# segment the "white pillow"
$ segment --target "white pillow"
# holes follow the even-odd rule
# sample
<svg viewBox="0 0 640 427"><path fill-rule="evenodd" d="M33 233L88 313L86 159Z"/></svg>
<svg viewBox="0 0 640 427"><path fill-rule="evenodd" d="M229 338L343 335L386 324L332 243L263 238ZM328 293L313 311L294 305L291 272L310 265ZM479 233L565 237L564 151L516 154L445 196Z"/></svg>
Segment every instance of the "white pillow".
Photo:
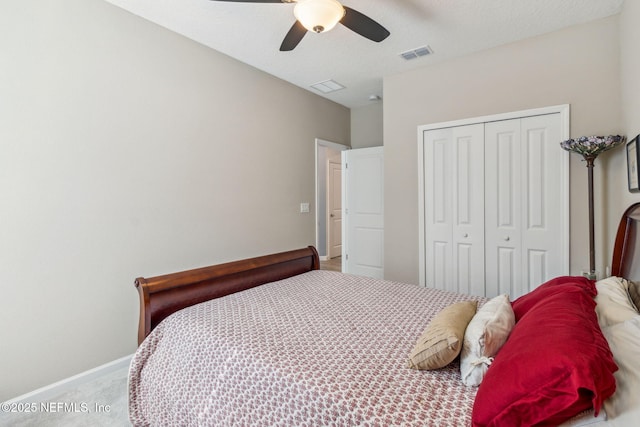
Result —
<svg viewBox="0 0 640 427"><path fill-rule="evenodd" d="M463 384L470 386L479 386L483 378L499 349L503 346L515 324L515 316L508 295L500 295L490 300L479 309L466 328L461 355L460 368Z"/></svg>
<svg viewBox="0 0 640 427"><path fill-rule="evenodd" d="M616 392L604 402L604 407L608 416L611 421L633 420L635 424L640 413L640 370L638 370L638 355L640 355L640 314L635 317L603 329L603 333L608 342L619 370L614 375L616 382Z"/></svg>
<svg viewBox="0 0 640 427"><path fill-rule="evenodd" d="M595 298L597 304L595 309L597 314L600 327L603 328L616 324L621 323L638 315L639 314L632 301L628 291L628 282L624 279L612 276L608 278L600 280L596 282L597 294Z"/></svg>

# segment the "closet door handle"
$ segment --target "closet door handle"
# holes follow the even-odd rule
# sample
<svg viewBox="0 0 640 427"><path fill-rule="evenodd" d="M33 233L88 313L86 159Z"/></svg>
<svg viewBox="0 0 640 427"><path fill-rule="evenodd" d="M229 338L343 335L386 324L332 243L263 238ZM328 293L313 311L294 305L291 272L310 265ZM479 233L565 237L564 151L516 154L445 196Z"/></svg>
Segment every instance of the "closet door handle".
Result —
<svg viewBox="0 0 640 427"><path fill-rule="evenodd" d="M509 236L505 236L504 239L505 241L509 241L510 239L510 237Z"/></svg>
<svg viewBox="0 0 640 427"><path fill-rule="evenodd" d="M466 234L465 232L462 237L465 238L469 237L468 236L467 232Z"/></svg>

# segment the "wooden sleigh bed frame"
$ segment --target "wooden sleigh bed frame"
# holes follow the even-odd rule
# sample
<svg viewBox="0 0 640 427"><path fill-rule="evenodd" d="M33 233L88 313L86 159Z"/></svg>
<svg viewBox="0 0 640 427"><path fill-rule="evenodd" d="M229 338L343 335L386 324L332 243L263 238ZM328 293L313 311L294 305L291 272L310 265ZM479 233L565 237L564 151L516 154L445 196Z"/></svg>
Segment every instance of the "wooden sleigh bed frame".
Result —
<svg viewBox="0 0 640 427"><path fill-rule="evenodd" d="M164 318L181 309L206 301L300 274L320 268L319 256L315 248L311 246L305 248L195 269L148 278L137 278L134 285L138 288L140 300L140 313L138 333L138 345L142 342L146 337Z"/></svg>
<svg viewBox="0 0 640 427"><path fill-rule="evenodd" d="M138 335L139 345L153 329L165 318L174 312L186 307L271 282L283 279L320 268L318 253L313 246L305 248L180 272L148 278L138 278L135 282L140 298L140 313ZM622 277L632 280L640 280L640 262L634 259L636 254L640 254L640 240L637 235L640 218L640 203L635 203L627 209L620 220L613 251L611 275Z"/></svg>

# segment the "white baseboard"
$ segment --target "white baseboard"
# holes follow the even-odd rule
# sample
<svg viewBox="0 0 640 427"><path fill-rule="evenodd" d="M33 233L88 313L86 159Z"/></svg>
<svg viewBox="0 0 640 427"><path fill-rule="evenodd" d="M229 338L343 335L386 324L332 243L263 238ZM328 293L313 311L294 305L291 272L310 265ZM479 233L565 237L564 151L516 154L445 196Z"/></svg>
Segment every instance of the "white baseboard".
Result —
<svg viewBox="0 0 640 427"><path fill-rule="evenodd" d="M79 386L80 385L129 366L133 355L129 355L116 360L54 383L14 398L5 402L10 404L22 402L37 403L47 401Z"/></svg>
<svg viewBox="0 0 640 427"><path fill-rule="evenodd" d="M322 261L328 261L330 259L329 256L319 256L319 260Z"/></svg>

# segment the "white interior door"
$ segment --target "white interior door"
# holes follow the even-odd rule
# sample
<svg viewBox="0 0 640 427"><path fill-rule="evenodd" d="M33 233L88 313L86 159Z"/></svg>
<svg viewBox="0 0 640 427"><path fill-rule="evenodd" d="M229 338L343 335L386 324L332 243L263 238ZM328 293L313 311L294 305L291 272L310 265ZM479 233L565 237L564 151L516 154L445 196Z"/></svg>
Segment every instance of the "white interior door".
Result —
<svg viewBox="0 0 640 427"><path fill-rule="evenodd" d="M484 124L466 126L445 128L423 132L424 145L423 156L424 171L425 253L425 286L484 296Z"/></svg>
<svg viewBox="0 0 640 427"><path fill-rule="evenodd" d="M425 132L424 137L424 178L425 192L424 196L425 222L425 258L426 286L441 289L448 289L454 283L453 276L453 247L452 240L453 226L452 203L452 151L453 131L452 127Z"/></svg>
<svg viewBox="0 0 640 427"><path fill-rule="evenodd" d="M329 258L334 258L342 255L342 173L341 157L339 153L330 157L328 163L328 186L329 190L327 194L328 200L328 238Z"/></svg>
<svg viewBox="0 0 640 427"><path fill-rule="evenodd" d="M492 166L486 168L486 228L485 232L486 244L486 280L487 296L496 296L503 293L512 294L521 282L522 255L521 238L521 204L522 200L521 167L521 134L520 119L492 122L486 125L486 139L485 143L487 163Z"/></svg>
<svg viewBox="0 0 640 427"><path fill-rule="evenodd" d="M569 105L555 106L427 125L418 127L419 215L419 278L422 285L491 297L504 293L514 298L532 290L550 278L569 274L569 220L568 153L558 149L558 142L569 137ZM484 288L475 285L476 278L485 282ZM482 144L470 144L477 138L482 139ZM485 151L474 151L481 146Z"/></svg>
<svg viewBox="0 0 640 427"><path fill-rule="evenodd" d="M343 272L379 278L383 278L384 248L384 198L383 194L384 172L384 166L383 147L371 147L373 148L355 149L342 152L343 204Z"/></svg>
<svg viewBox="0 0 640 427"><path fill-rule="evenodd" d="M521 127L523 142L523 150L527 151L526 160L523 164L522 171L526 197L522 204L523 281L525 286L521 294L528 292L551 278L567 274L563 261L563 247L558 243L563 233L562 223L564 195L560 183L563 182L562 170L563 161L557 150L558 141L564 140L561 136L559 114L550 114L522 119Z"/></svg>
<svg viewBox="0 0 640 427"><path fill-rule="evenodd" d="M486 172L486 264L487 296L491 297L506 292L514 299L528 292L551 278L566 274L562 245L564 209L563 178L563 158L558 151L558 143L561 139L560 114L543 115L486 123L486 157L492 160Z"/></svg>

